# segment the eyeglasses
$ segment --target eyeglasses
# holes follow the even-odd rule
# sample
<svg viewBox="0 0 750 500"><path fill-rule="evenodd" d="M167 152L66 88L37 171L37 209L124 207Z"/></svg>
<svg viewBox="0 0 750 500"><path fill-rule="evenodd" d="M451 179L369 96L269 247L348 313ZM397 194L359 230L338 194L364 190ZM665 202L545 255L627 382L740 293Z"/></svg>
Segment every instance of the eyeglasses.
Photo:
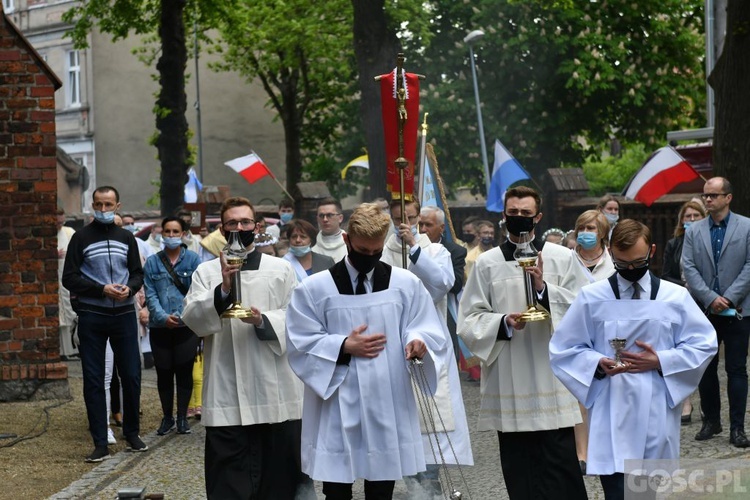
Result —
<svg viewBox="0 0 750 500"><path fill-rule="evenodd" d="M321 220L330 219L342 214L338 213L319 213L321 214L317 214L317 218Z"/></svg>
<svg viewBox="0 0 750 500"><path fill-rule="evenodd" d="M410 224L412 224L412 225L416 223L418 218L418 214L413 216L407 216L407 218ZM393 220L394 224L399 225L402 223L402 218L398 217L393 217Z"/></svg>
<svg viewBox="0 0 750 500"><path fill-rule="evenodd" d="M226 230L233 231L237 229L241 225L245 229L254 230L256 225L255 220L251 219L243 219L239 221L235 220L230 220L223 223L224 229Z"/></svg>
<svg viewBox="0 0 750 500"><path fill-rule="evenodd" d="M612 257L612 259L615 269L622 270L630 268L635 269L639 269L648 266L649 262L649 256L647 253L647 256L643 258L630 261L622 261L618 260Z"/></svg>
<svg viewBox="0 0 750 500"><path fill-rule="evenodd" d="M709 199L713 200L720 196L726 196L730 193L703 193L700 195L702 199L706 200Z"/></svg>

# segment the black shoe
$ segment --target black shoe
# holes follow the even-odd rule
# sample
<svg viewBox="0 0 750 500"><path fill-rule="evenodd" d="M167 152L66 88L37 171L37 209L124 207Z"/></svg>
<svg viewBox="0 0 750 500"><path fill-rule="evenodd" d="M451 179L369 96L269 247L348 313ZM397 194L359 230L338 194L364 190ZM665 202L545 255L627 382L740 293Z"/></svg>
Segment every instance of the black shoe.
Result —
<svg viewBox="0 0 750 500"><path fill-rule="evenodd" d="M743 429L738 428L730 430L730 443L736 447L741 448L746 448L750 445L750 441L745 434Z"/></svg>
<svg viewBox="0 0 750 500"><path fill-rule="evenodd" d="M161 436L168 434L174 428L175 424L175 420L170 416L165 416L162 420L160 426L157 431L157 434Z"/></svg>
<svg viewBox="0 0 750 500"><path fill-rule="evenodd" d="M106 459L110 458L110 454L107 446L97 446L91 454L85 458L85 462L90 463L96 463L101 462Z"/></svg>
<svg viewBox="0 0 750 500"><path fill-rule="evenodd" d="M148 450L148 446L144 443L138 435L125 438L128 444L128 451L135 452L144 452Z"/></svg>
<svg viewBox="0 0 750 500"><path fill-rule="evenodd" d="M701 441L706 440L711 438L715 435L721 433L723 429L720 422L715 422L708 420L704 420L701 430L695 435L695 440Z"/></svg>
<svg viewBox="0 0 750 500"><path fill-rule="evenodd" d="M692 410L693 412L692 408L689 413L681 415L681 425L687 425L691 423L692 419Z"/></svg>
<svg viewBox="0 0 750 500"><path fill-rule="evenodd" d="M178 434L189 434L192 432L189 425L186 416L181 416L183 417L178 416L176 425Z"/></svg>
<svg viewBox="0 0 750 500"><path fill-rule="evenodd" d="M579 464L581 471L582 475L586 475L587 467L586 461L582 460L579 460Z"/></svg>

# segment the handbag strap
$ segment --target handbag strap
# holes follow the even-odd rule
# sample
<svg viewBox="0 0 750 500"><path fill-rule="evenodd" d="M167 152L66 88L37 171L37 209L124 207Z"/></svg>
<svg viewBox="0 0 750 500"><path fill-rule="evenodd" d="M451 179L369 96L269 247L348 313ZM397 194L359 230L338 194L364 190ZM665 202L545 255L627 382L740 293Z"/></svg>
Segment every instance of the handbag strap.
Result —
<svg viewBox="0 0 750 500"><path fill-rule="evenodd" d="M167 257L164 251L157 252L157 254L166 269L170 275L175 285L182 294L184 296L188 294L188 290L179 278L176 273L171 263Z"/></svg>

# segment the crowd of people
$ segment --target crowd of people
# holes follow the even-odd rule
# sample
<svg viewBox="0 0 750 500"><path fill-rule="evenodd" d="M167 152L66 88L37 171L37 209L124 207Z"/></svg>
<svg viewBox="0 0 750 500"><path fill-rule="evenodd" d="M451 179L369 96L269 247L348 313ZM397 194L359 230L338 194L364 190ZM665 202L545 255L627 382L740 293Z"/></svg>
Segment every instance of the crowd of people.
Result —
<svg viewBox="0 0 750 500"><path fill-rule="evenodd" d="M679 459L679 426L692 420L691 394L698 388L702 426L695 439L702 442L722 432L717 346L724 341L729 401L730 444L742 449L750 445L744 430L747 394L748 321L742 317L750 290L750 220L731 211L732 185L718 176L707 181L702 195L680 207L673 238L666 244L660 278L649 269L656 250L649 227L633 219L621 219L619 201L610 195L579 216L570 232L554 228L538 235L543 202L536 190L522 186L507 190L500 224L472 217L462 221L458 242L446 230L446 214L438 207L421 207L417 199L362 203L346 220L339 200L325 197L316 208L317 227L296 215L290 199L279 203L279 223L268 225L249 200L237 196L224 201L217 229L190 234L191 212L179 212L155 225L145 242L133 236L134 218L118 214L121 202L114 186L97 187L92 198L93 221L75 233L64 227L64 213L58 213L58 250L62 265L60 317L61 354L81 357L87 413L94 449L85 461L98 462L108 457L111 438L108 393L116 392L123 437L132 451L148 451L139 434L140 377L146 337L155 368L163 418L156 434L190 433L189 417L199 416L206 429L205 478L207 498L314 498L313 481L321 481L326 499L351 499L353 482L364 478L366 499L391 498L396 479L434 495L445 495L451 469L474 464L459 374L482 383L478 430L497 432L501 469L510 498L587 498L583 475L599 475L606 499L624 499L628 459ZM242 264L233 263L222 253L229 240L239 240L247 253ZM221 318L239 296L250 314L241 319ZM519 247L538 253L535 264L520 267L516 260ZM531 299L547 315L532 321L524 313ZM477 362L468 365L465 351Z"/></svg>

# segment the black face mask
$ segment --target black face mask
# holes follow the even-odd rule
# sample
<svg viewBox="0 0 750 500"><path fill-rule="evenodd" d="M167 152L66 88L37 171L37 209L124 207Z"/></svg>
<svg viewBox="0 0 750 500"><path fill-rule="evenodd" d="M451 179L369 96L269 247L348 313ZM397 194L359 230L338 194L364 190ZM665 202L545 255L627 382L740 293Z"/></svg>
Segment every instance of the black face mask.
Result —
<svg viewBox="0 0 750 500"><path fill-rule="evenodd" d="M462 241L468 244L474 242L476 236L474 234L466 233L462 233L461 238Z"/></svg>
<svg viewBox="0 0 750 500"><path fill-rule="evenodd" d="M348 246L348 257L353 267L359 272L364 273L368 273L373 269L375 265L382 258L382 250L374 255L366 255L355 250L350 246Z"/></svg>
<svg viewBox="0 0 750 500"><path fill-rule="evenodd" d="M239 230L239 236L241 243L244 247L248 247L250 245L254 242L255 234L254 230Z"/></svg>
<svg viewBox="0 0 750 500"><path fill-rule="evenodd" d="M518 216L511 216L505 215L505 224L509 233L517 237L523 232L531 233L535 226L534 217Z"/></svg>
<svg viewBox="0 0 750 500"><path fill-rule="evenodd" d="M632 282L638 281L647 273L649 269L648 263L646 266L638 268L632 269L616 269L620 276L626 280Z"/></svg>

